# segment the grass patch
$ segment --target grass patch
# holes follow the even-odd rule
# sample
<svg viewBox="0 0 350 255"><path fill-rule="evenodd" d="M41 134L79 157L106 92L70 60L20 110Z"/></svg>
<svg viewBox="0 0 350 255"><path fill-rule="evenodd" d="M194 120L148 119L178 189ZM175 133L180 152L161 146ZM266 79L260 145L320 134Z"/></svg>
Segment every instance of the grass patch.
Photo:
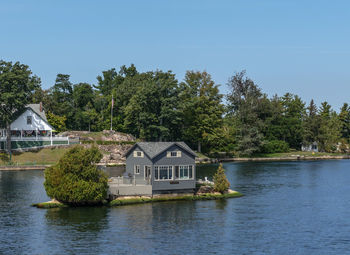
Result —
<svg viewBox="0 0 350 255"><path fill-rule="evenodd" d="M12 165L51 165L57 163L58 161L69 148L44 148L37 151L23 152L13 152L12 157ZM0 165L7 165L10 163L6 160L9 158L1 157L0 158Z"/></svg>
<svg viewBox="0 0 350 255"><path fill-rule="evenodd" d="M204 153L196 152L196 153L197 157L200 158L207 158L209 157L203 154Z"/></svg>
<svg viewBox="0 0 350 255"><path fill-rule="evenodd" d="M102 136L104 135L103 132L90 132L85 134L83 133L79 134L80 137L85 138L93 138L95 140L101 140Z"/></svg>

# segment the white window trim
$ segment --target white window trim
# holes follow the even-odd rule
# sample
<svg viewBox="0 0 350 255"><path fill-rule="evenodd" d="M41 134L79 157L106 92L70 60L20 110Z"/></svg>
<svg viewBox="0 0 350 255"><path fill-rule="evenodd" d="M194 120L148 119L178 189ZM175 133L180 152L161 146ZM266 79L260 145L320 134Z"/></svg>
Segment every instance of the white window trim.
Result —
<svg viewBox="0 0 350 255"><path fill-rule="evenodd" d="M154 181L173 181L174 179L174 165L158 165L154 166L154 171L156 171L155 167L159 168L157 169L158 173L158 179L155 178L156 174L154 174ZM159 179L160 175L159 170L160 172L160 167L168 167L168 176L169 174L169 167L172 167L172 178L170 179Z"/></svg>
<svg viewBox="0 0 350 255"><path fill-rule="evenodd" d="M152 177L152 166L150 165L145 165L144 168L144 180L146 180L146 167L149 167L151 169L150 174Z"/></svg>
<svg viewBox="0 0 350 255"><path fill-rule="evenodd" d="M195 171L195 165L191 165L191 164L189 165L175 165L178 166L179 168L179 178L176 178L176 176L174 172L174 174L173 179L174 177L174 180L186 181L187 180L194 180L195 176L194 177L195 173L194 175ZM183 166L181 167L187 166L188 168L188 172L189 170L190 172L189 167L192 166L192 178L181 179L180 176L180 167ZM173 168L175 172L175 170L175 166ZM189 172L188 175L189 177Z"/></svg>
<svg viewBox="0 0 350 255"><path fill-rule="evenodd" d="M143 151L135 150L133 153L133 157L138 158L143 158L144 156L144 152ZM140 156L136 155L138 154L139 151L141 154Z"/></svg>
<svg viewBox="0 0 350 255"><path fill-rule="evenodd" d="M141 165L134 165L134 174L139 174L140 174L140 169L141 171L140 166ZM137 173L136 169L137 170L138 167L139 171L138 173Z"/></svg>
<svg viewBox="0 0 350 255"><path fill-rule="evenodd" d="M181 151L167 151L167 158L170 158L181 157L181 153L182 155ZM174 152L176 152L176 156L173 156L170 154Z"/></svg>
<svg viewBox="0 0 350 255"><path fill-rule="evenodd" d="M171 181L175 180L180 181L187 181L194 180L195 178L195 165L189 164L190 165L158 165L154 166L154 171L156 171L155 167L158 167L158 178L159 178L159 173L160 167L165 166L169 167L170 166L172 167L172 179L156 179L155 176L157 175L154 173L154 181ZM188 172L189 170L190 172L189 167L192 166L192 178L180 179L182 178L176 178L175 173L175 166L178 166L179 168L179 176L180 174L180 167L183 166L187 166L188 168ZM189 176L189 173L188 174Z"/></svg>

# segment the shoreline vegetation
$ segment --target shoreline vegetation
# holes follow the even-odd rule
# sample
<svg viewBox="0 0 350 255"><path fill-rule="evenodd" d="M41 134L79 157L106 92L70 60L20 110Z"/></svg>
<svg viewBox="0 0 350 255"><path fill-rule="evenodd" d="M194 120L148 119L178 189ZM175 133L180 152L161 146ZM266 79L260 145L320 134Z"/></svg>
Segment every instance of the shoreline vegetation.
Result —
<svg viewBox="0 0 350 255"><path fill-rule="evenodd" d="M113 161L119 160L123 150L136 141L183 141L191 148L209 155L218 152L234 152L235 156L255 157L257 153L273 153L304 149L334 153L350 153L350 106L345 101L340 109L334 109L326 100L318 105L312 99L308 104L300 96L291 93L268 95L243 71L233 73L228 77L226 93L220 93L220 87L206 71L188 70L181 82L172 71L152 70L142 72L133 64L120 66L119 72L115 67L103 71L97 77L96 84L82 83L72 83L69 74L57 74L55 82L49 89L42 89L40 78L32 73L28 65L0 60L0 77L6 86L0 86L0 102L9 108L2 111L0 125L2 129L10 128L10 124L27 104L42 104L46 114L48 123L58 132L75 133L80 134L84 145L97 144L106 160ZM107 130L115 130L129 136L128 140L103 139ZM10 152L12 143L1 141L0 147ZM23 94L23 100L12 100ZM19 87L18 80L26 81ZM116 151L115 146L125 147Z"/></svg>
<svg viewBox="0 0 350 255"><path fill-rule="evenodd" d="M144 196L134 196L120 197L116 199L110 201L106 201L100 204L100 206L107 206L111 207L127 205L139 204L159 202L184 201L212 200L224 199L231 198L236 198L244 196L243 194L237 191L230 190L226 193L222 194L217 192L213 193L190 194L180 195L182 194L172 195L166 195ZM47 202L31 204L34 207L45 209L56 208L74 207L62 203L56 200L52 200Z"/></svg>
<svg viewBox="0 0 350 255"><path fill-rule="evenodd" d="M203 164L223 162L238 162L261 161L287 161L310 160L327 160L346 159L350 159L350 154L332 153L327 153L319 152L315 153L309 152L293 151L295 152L282 153L260 154L254 155L250 157L210 157L200 154L196 161L197 164ZM59 148L45 148L34 152L30 151L19 153L13 155L13 161L10 165L4 158L0 157L0 171L3 170L9 171L14 170L42 170L57 163L59 159L69 148ZM106 164L106 166L110 166L125 165L125 163L121 163L117 164Z"/></svg>

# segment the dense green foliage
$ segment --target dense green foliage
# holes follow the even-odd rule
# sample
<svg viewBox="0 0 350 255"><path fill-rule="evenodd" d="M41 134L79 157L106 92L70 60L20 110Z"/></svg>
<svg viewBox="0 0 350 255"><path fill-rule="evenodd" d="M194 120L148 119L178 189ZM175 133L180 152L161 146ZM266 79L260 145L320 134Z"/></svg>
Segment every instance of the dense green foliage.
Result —
<svg viewBox="0 0 350 255"><path fill-rule="evenodd" d="M213 177L214 185L214 190L223 194L224 193L229 190L230 184L227 178L223 167L221 163L220 164L216 172Z"/></svg>
<svg viewBox="0 0 350 255"><path fill-rule="evenodd" d="M67 130L66 129L66 119L65 115L62 116L56 115L50 112L47 112L46 115L48 121L52 126L55 130L59 132Z"/></svg>
<svg viewBox="0 0 350 255"><path fill-rule="evenodd" d="M102 202L106 198L108 186L107 185L107 178L101 170L98 170L95 164L101 160L102 156L96 146L89 149L86 149L80 146L75 146L65 153L56 165L50 167L45 170L45 179L44 186L48 196L57 200L63 203L79 205L84 204L94 204Z"/></svg>
<svg viewBox="0 0 350 255"><path fill-rule="evenodd" d="M32 75L32 73L28 66L18 62L14 63L0 60L0 128L5 128L9 131L11 122L15 115L23 110L27 103L31 103L33 95L36 89L40 89L40 79L36 76ZM10 136L8 136L8 150L11 151L11 143Z"/></svg>
<svg viewBox="0 0 350 255"><path fill-rule="evenodd" d="M264 144L262 146L261 152L264 153L279 153L288 152L289 150L289 146L287 142L279 140L270 140L272 141L268 141Z"/></svg>
<svg viewBox="0 0 350 255"><path fill-rule="evenodd" d="M338 114L327 102L323 102L319 108L312 99L308 106L299 96L288 93L282 96L275 95L269 98L253 80L247 77L245 71L237 73L230 77L227 84L228 89L226 95L220 94L219 87L207 72L187 71L183 81L178 81L171 71L164 72L160 70L145 72L139 72L134 65L121 67L119 71L114 68L102 72L97 78L96 84L81 83L73 84L68 74L59 74L51 88L44 90L40 88L40 80L32 75L28 67L18 64L13 65L2 61L2 73L8 73L13 69L24 70L23 78L29 89L20 90L14 85L20 83L15 78L11 87L3 86L1 81L8 82L9 75L0 74L0 93L0 98L9 103L14 98L19 104L15 108L22 109L27 102L38 103L42 101L50 123L57 131L74 130L100 131L111 128L111 112L113 113L112 124L114 130L131 134L140 140L155 141L184 141L194 149L207 153L228 152L240 156L249 156L259 153L272 153L288 151L289 149L300 150L302 145L307 145L317 142L320 151L331 152L338 151L347 152L349 147L350 133L350 106L345 102ZM1 109L0 123L4 124L10 109ZM115 102L112 108L112 96ZM18 92L21 97L16 97Z"/></svg>

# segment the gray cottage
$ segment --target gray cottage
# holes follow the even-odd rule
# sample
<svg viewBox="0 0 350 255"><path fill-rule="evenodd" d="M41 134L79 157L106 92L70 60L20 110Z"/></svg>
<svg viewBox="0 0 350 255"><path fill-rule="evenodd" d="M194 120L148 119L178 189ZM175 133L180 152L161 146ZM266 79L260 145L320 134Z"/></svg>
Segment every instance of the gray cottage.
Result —
<svg viewBox="0 0 350 255"><path fill-rule="evenodd" d="M196 154L183 142L138 142L125 154L126 158L126 170L122 180L118 180L110 183L110 193L113 195L149 195L167 193L171 193L194 192L196 181L195 160Z"/></svg>

